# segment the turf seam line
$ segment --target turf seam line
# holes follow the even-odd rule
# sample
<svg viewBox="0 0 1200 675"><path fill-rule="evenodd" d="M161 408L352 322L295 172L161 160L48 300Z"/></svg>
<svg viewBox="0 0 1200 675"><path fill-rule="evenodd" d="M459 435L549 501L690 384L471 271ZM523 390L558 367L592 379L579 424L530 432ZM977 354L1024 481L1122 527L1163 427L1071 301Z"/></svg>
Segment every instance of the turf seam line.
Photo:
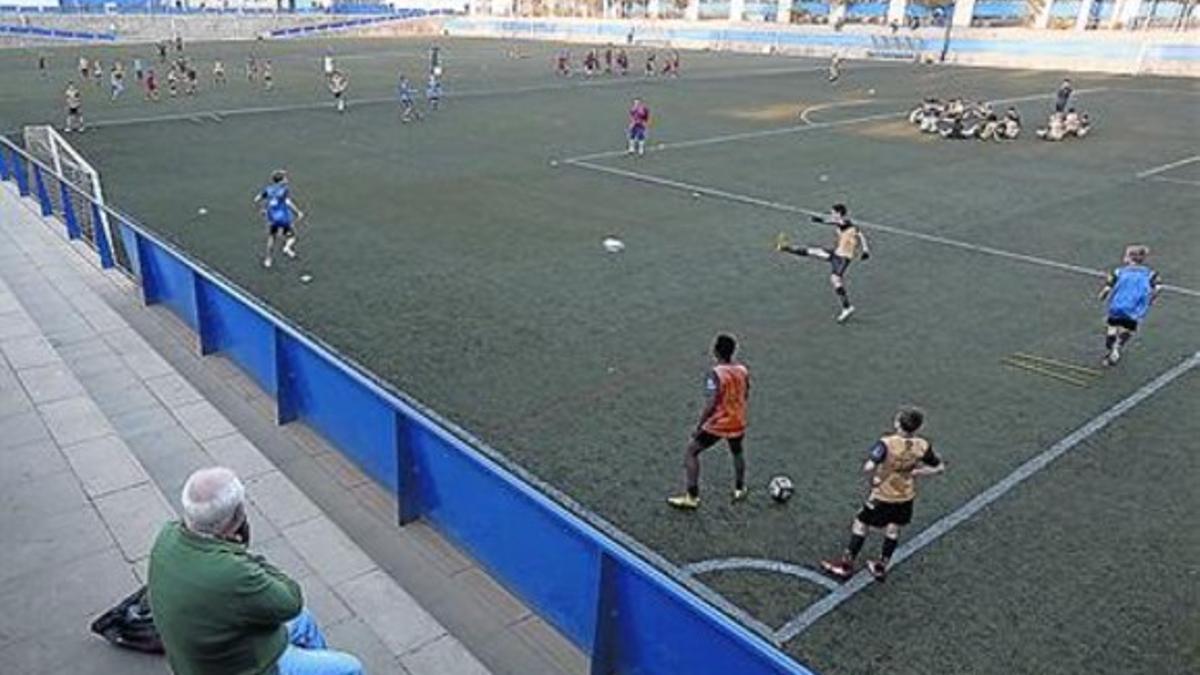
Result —
<svg viewBox="0 0 1200 675"><path fill-rule="evenodd" d="M1113 421L1200 365L1200 351L1197 351L1063 438L1049 448L1028 460L1007 476L938 521L898 548L892 559L892 566L897 565L934 543L941 537L990 505L1053 462L1110 425ZM779 643L785 643L797 637L826 615L871 584L873 579L866 570L862 570L851 580L809 607L782 627L777 634Z"/></svg>
<svg viewBox="0 0 1200 675"><path fill-rule="evenodd" d="M1136 174L1136 178L1147 178L1166 171L1200 161L1200 155L1195 155L1154 167L1141 171Z"/></svg>
<svg viewBox="0 0 1200 675"><path fill-rule="evenodd" d="M905 116L909 114L909 110L874 114L856 118L809 124L804 124L742 132L668 143L661 143L649 148L650 152L697 147L746 139L767 137L813 130L833 128ZM569 163L621 156L626 152L622 150L609 150L566 158L560 161ZM1055 94L1035 94L990 100L990 104L1014 103L1053 98ZM1106 87L1091 88L1076 90L1075 95L1099 93L1107 91Z"/></svg>
<svg viewBox="0 0 1200 675"><path fill-rule="evenodd" d="M87 125L92 128L106 128L188 120L196 116L214 114L226 116L247 115L314 110L337 107L334 101L314 101L310 102L271 106L258 106L234 109L216 110L200 110L159 115L95 121ZM667 83L678 81L670 78L653 78L636 77L620 79L587 80L558 84L531 85L504 89L479 89L445 93L442 98L451 99L476 98L614 86L625 84ZM706 81L752 77L764 77L825 71L828 67L808 67L804 68L777 68L706 74L688 77L685 81ZM350 108L367 105L395 104L398 100L393 96L346 100ZM868 67L882 68L896 66L882 64ZM19 128L11 133L19 133Z"/></svg>
<svg viewBox="0 0 1200 675"><path fill-rule="evenodd" d="M685 565L681 568L683 573L693 576L716 571L737 570L754 570L774 572L804 579L831 591L838 589L841 585L824 575L810 568L788 562L761 558L731 557L705 560Z"/></svg>
<svg viewBox="0 0 1200 675"><path fill-rule="evenodd" d="M792 205L696 184L641 173L581 160L565 160L567 165L682 191L773 210L810 216L825 216L825 213ZM898 227L856 219L858 223L870 229L941 245L1098 278L1107 278L1108 274L1100 270L979 244L972 243ZM1200 290L1167 284L1163 284L1162 289L1176 293L1200 298Z"/></svg>

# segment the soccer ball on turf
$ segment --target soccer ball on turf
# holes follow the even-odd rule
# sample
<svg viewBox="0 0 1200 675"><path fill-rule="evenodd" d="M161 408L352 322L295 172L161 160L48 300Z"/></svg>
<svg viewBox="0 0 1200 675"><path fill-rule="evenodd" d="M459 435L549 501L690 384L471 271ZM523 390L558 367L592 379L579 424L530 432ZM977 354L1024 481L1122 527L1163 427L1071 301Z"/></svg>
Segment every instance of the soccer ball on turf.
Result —
<svg viewBox="0 0 1200 675"><path fill-rule="evenodd" d="M768 484L768 493L773 500L778 503L785 503L790 499L794 492L794 485L789 477L782 475L772 477Z"/></svg>

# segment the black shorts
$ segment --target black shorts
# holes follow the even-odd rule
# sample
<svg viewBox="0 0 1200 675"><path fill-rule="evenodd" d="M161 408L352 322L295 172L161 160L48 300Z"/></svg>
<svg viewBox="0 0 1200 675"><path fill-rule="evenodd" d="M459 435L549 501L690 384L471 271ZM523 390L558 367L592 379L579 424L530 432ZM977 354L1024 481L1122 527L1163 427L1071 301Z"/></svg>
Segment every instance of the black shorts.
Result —
<svg viewBox="0 0 1200 675"><path fill-rule="evenodd" d="M332 94L335 99L339 99L342 98L343 92L332 92Z"/></svg>
<svg viewBox="0 0 1200 675"><path fill-rule="evenodd" d="M832 274L840 277L844 276L851 262L851 259L840 256L831 250L826 249L830 256L829 260Z"/></svg>
<svg viewBox="0 0 1200 675"><path fill-rule="evenodd" d="M1138 321L1127 316L1115 315L1110 315L1107 319L1107 325L1113 327L1122 328L1130 332L1136 332L1138 328Z"/></svg>
<svg viewBox="0 0 1200 675"><path fill-rule="evenodd" d="M701 450L707 449L721 441L723 437L701 430L696 434L695 439ZM734 454L740 454L743 450L744 434L740 436L725 438L728 443L730 451Z"/></svg>
<svg viewBox="0 0 1200 675"><path fill-rule="evenodd" d="M268 225L269 235L273 236L279 233L283 233L287 237L291 237L295 236L293 225L289 223L279 223L269 222Z"/></svg>
<svg viewBox="0 0 1200 675"><path fill-rule="evenodd" d="M913 501L899 502L886 502L868 499L856 517L859 521L871 527L878 528L883 528L889 525L906 526L911 522L913 514Z"/></svg>
<svg viewBox="0 0 1200 675"><path fill-rule="evenodd" d="M70 107L67 112L68 116L79 116L81 113L81 108L77 107Z"/></svg>

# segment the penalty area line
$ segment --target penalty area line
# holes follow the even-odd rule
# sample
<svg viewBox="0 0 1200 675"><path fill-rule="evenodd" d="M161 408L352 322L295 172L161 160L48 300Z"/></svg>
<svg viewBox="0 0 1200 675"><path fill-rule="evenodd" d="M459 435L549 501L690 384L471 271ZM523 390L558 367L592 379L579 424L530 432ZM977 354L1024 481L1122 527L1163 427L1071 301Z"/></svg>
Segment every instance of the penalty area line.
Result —
<svg viewBox="0 0 1200 675"><path fill-rule="evenodd" d="M1200 365L1200 350L1156 377L1125 398L1092 419L1047 449L1028 460L1007 476L938 521L898 548L892 559L892 566L897 565L936 542L940 538L1007 494L1022 483L1108 426L1114 421ZM809 607L778 630L776 637L781 644L796 638L822 618L853 597L872 583L872 578L866 570L861 570L855 577Z"/></svg>
<svg viewBox="0 0 1200 675"><path fill-rule="evenodd" d="M822 216L826 213L788 204L693 183L670 179L577 159L566 159L563 163L582 169L611 175L698 195L703 195L737 203L790 213L811 216ZM855 219L859 224L870 229L940 245L1097 278L1106 278L1107 274L1101 270L954 239L889 225ZM1162 289L1183 295L1200 298L1200 290L1167 284L1163 284Z"/></svg>

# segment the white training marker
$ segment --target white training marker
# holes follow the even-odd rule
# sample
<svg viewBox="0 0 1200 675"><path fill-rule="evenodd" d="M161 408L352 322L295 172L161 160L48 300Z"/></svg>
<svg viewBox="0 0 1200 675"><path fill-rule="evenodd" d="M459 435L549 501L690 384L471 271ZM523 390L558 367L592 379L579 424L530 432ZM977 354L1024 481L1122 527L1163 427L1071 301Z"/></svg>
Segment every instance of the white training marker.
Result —
<svg viewBox="0 0 1200 675"><path fill-rule="evenodd" d="M308 283L312 281L312 275L308 274L302 274L299 278L302 283Z"/></svg>
<svg viewBox="0 0 1200 675"><path fill-rule="evenodd" d="M819 177L819 181L822 182L827 182L828 180L828 175L822 174Z"/></svg>
<svg viewBox="0 0 1200 675"><path fill-rule="evenodd" d="M558 165L558 161L553 159L549 162L551 166L556 166Z"/></svg>
<svg viewBox="0 0 1200 675"><path fill-rule="evenodd" d="M624 250L625 246L621 240L614 237L607 237L602 241L602 245L608 253L618 253Z"/></svg>
<svg viewBox="0 0 1200 675"><path fill-rule="evenodd" d="M692 191L691 195L693 199L698 199L702 196L700 192Z"/></svg>
<svg viewBox="0 0 1200 675"><path fill-rule="evenodd" d="M203 207L201 207L197 209L198 216L199 215L206 215L208 212L207 208Z"/></svg>

